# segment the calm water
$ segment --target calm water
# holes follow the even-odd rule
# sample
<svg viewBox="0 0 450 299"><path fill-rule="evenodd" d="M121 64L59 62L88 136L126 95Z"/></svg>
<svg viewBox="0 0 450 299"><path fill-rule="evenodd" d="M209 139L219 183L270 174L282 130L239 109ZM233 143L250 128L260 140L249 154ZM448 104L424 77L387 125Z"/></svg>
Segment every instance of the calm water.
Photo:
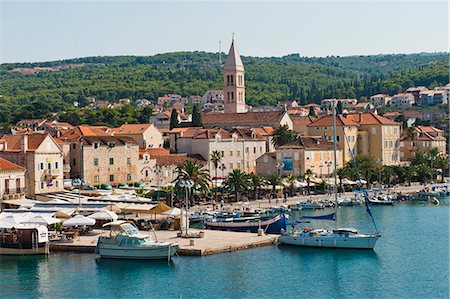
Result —
<svg viewBox="0 0 450 299"><path fill-rule="evenodd" d="M174 258L173 262L156 262L105 260L95 261L93 254L51 254L48 259L43 257L10 257L1 259L0 274L0 298L67 298L112 297L181 298L232 298L268 298L272 297L301 298L340 298L344 297L363 298L449 298L449 207L447 198L438 206L426 204L403 204L392 207L372 207L383 236L378 242L374 251L310 249L282 246L265 247L212 256ZM362 207L354 208L347 207L339 209L341 226L350 225L357 227L360 231L371 232L372 228Z"/></svg>

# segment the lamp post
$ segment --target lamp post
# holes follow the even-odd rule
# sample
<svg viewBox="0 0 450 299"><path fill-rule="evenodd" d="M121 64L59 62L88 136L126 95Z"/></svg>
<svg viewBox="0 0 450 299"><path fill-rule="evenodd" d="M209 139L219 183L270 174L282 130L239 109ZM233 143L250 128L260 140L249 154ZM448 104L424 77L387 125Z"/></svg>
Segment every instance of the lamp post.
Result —
<svg viewBox="0 0 450 299"><path fill-rule="evenodd" d="M190 180L180 180L179 185L180 187L185 189L185 236L189 235L188 234L188 226L189 228L188 221L188 194L193 186L194 185L194 181Z"/></svg>
<svg viewBox="0 0 450 299"><path fill-rule="evenodd" d="M281 175L281 170L284 166L284 163L277 163L276 166L278 173L278 175Z"/></svg>

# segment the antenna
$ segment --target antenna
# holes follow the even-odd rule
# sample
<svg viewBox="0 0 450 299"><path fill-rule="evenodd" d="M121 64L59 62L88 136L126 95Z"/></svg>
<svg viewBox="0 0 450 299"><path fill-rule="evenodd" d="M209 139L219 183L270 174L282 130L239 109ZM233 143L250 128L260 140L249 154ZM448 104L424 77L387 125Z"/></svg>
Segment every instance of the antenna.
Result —
<svg viewBox="0 0 450 299"><path fill-rule="evenodd" d="M221 54L221 42L219 39L219 65L223 64L222 63Z"/></svg>

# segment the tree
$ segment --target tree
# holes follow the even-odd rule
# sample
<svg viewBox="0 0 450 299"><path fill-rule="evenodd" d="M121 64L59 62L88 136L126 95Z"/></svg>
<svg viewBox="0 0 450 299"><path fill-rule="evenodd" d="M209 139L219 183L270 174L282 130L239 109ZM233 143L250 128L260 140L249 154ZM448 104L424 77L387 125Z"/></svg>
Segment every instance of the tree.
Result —
<svg viewBox="0 0 450 299"><path fill-rule="evenodd" d="M238 201L240 200L240 196L241 192L245 191L248 189L249 185L249 177L243 172L239 169L233 169L233 170L228 176L225 183L226 188L235 193L235 200Z"/></svg>
<svg viewBox="0 0 450 299"><path fill-rule="evenodd" d="M192 115L192 126L197 127L201 127L203 126L201 112L200 107L199 109L198 105L194 105Z"/></svg>
<svg viewBox="0 0 450 299"><path fill-rule="evenodd" d="M217 198L217 185L218 175L217 171L220 163L222 160L222 156L220 151L216 150L215 150L211 153L210 158L210 159L213 164L215 171L215 179L214 177L215 183L215 189L216 187L215 195L216 200Z"/></svg>
<svg viewBox="0 0 450 299"><path fill-rule="evenodd" d="M313 178L314 174L313 170L312 170L309 168L305 170L304 176L307 183L307 186L308 194L310 194L310 187L311 179Z"/></svg>
<svg viewBox="0 0 450 299"><path fill-rule="evenodd" d="M289 175L287 178L287 182L289 185L290 196L292 197L294 192L294 187L295 187L294 185L296 181L296 177L293 175Z"/></svg>
<svg viewBox="0 0 450 299"><path fill-rule="evenodd" d="M250 173L249 176L249 188L253 190L253 200L257 200L259 188L266 185L267 183L267 182L263 177L258 174L252 173Z"/></svg>
<svg viewBox="0 0 450 299"><path fill-rule="evenodd" d="M449 166L449 162L447 158L443 156L439 156L435 161L434 166L437 169L441 170L441 183L444 183L444 179L445 171Z"/></svg>
<svg viewBox="0 0 450 299"><path fill-rule="evenodd" d="M176 109L172 109L170 120L170 130L174 129L172 128L177 128L179 124L178 119L178 113Z"/></svg>
<svg viewBox="0 0 450 299"><path fill-rule="evenodd" d="M312 106L310 106L309 111L309 116L315 117L316 116L314 107Z"/></svg>
<svg viewBox="0 0 450 299"><path fill-rule="evenodd" d="M282 179L280 175L276 173L274 173L267 177L267 180L268 184L272 186L272 193L273 197L278 197L276 194L276 187L282 184Z"/></svg>
<svg viewBox="0 0 450 299"><path fill-rule="evenodd" d="M153 114L153 109L150 105L146 106L140 110L138 119L139 123L149 123L151 118Z"/></svg>
<svg viewBox="0 0 450 299"><path fill-rule="evenodd" d="M403 169L403 173L406 181L409 187L410 185L411 187L411 182L413 177L418 175L415 167L413 166L404 166Z"/></svg>
<svg viewBox="0 0 450 299"><path fill-rule="evenodd" d="M406 129L407 136L410 141L413 142L417 139L418 135L418 133L415 126L411 126Z"/></svg>
<svg viewBox="0 0 450 299"><path fill-rule="evenodd" d="M188 159L183 163L177 166L176 173L177 171L177 179L176 177L175 182L178 186L181 180L192 180L194 183L192 190L198 190L202 192L206 192L209 188L210 178L209 173L204 164L197 162L192 159ZM193 199L192 192L190 198L192 206L194 204Z"/></svg>
<svg viewBox="0 0 450 299"><path fill-rule="evenodd" d="M297 133L292 130L291 131L287 125L283 125L278 127L277 127L273 133L272 143L276 146L281 146L287 144L287 143L295 141L297 137Z"/></svg>

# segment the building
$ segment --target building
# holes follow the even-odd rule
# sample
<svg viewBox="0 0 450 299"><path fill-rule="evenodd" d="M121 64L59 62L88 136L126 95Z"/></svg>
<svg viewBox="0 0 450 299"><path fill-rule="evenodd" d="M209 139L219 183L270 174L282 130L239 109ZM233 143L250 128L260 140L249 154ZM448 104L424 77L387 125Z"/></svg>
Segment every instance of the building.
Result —
<svg viewBox="0 0 450 299"><path fill-rule="evenodd" d="M169 129L170 125L171 113L171 111L167 110L165 111L157 114L150 119L150 123L155 125L158 129ZM178 117L178 123L187 123L192 122L192 116L191 114L187 115L179 112Z"/></svg>
<svg viewBox="0 0 450 299"><path fill-rule="evenodd" d="M26 169L19 165L2 158L0 158L0 199L6 200L9 199L19 199L25 197L25 175Z"/></svg>
<svg viewBox="0 0 450 299"><path fill-rule="evenodd" d="M48 120L44 119L22 119L15 124L15 127L19 129L28 129L34 131L38 130L38 127L42 126Z"/></svg>
<svg viewBox="0 0 450 299"><path fill-rule="evenodd" d="M370 103L366 102L367 103L358 103L354 105L347 105L345 109L346 110L351 113L356 112L363 112L372 111L374 110L374 106Z"/></svg>
<svg viewBox="0 0 450 299"><path fill-rule="evenodd" d="M42 124L36 129L41 130L48 132L52 137L57 138L64 134L66 132L74 128L74 126L69 123L65 122L52 121L50 122L45 122Z"/></svg>
<svg viewBox="0 0 450 299"><path fill-rule="evenodd" d="M424 86L419 86L417 87L411 87L406 90L406 93L413 95L415 102L416 103L420 101L420 93L427 91L429 90Z"/></svg>
<svg viewBox="0 0 450 299"><path fill-rule="evenodd" d="M293 175L297 177L304 175L307 169L311 169L316 177L329 177L333 175L334 171L334 144L324 137L318 136L299 136L297 141L281 146L277 148L275 157L267 155L267 154L257 160L257 168L262 175L269 175L273 173L277 173L281 175ZM337 167L342 167L343 163L341 150L337 148L336 153ZM275 163L275 167L269 168L268 165Z"/></svg>
<svg viewBox="0 0 450 299"><path fill-rule="evenodd" d="M222 158L219 174L223 177L227 176L233 169L239 169L247 173L251 173L256 171L256 159L266 153L267 139L263 136L254 131L248 130L236 129L232 131L228 131L223 129L209 128L181 128L181 130L171 131L169 140L171 149L176 149L176 153L197 154L201 156L207 163L211 176L215 176L215 170L210 158L213 151L220 151Z"/></svg>
<svg viewBox="0 0 450 299"><path fill-rule="evenodd" d="M438 105L447 104L448 101L447 94L446 90L441 89L443 90L437 90L429 91L431 90L424 91L420 93L420 101L422 104L429 105Z"/></svg>
<svg viewBox="0 0 450 299"><path fill-rule="evenodd" d="M141 148L158 148L162 147L164 142L162 133L158 129L154 124L124 124L118 128L111 129L115 136L128 137L132 138L139 146Z"/></svg>
<svg viewBox="0 0 450 299"><path fill-rule="evenodd" d="M136 103L137 106L142 108L147 106L151 105L151 102L148 100L144 98L140 99L137 99L135 103Z"/></svg>
<svg viewBox="0 0 450 299"><path fill-rule="evenodd" d="M409 108L410 107L417 102L413 94L411 93L400 93L395 95L391 98L391 101L390 106L393 107Z"/></svg>
<svg viewBox="0 0 450 299"><path fill-rule="evenodd" d="M91 126L84 125L76 127L59 138L57 142L67 144L69 148L69 152L64 154L70 165L70 178L82 178L92 185L97 186L106 183L114 185L120 183L124 183L137 181L138 173L139 144L133 138L115 134L113 129L101 126Z"/></svg>
<svg viewBox="0 0 450 299"><path fill-rule="evenodd" d="M431 126L415 126L415 133L413 137L406 129L401 136L400 143L400 161L410 161L413 156L414 152L418 151L424 153L425 153L434 148L437 148L439 155L446 155L446 139L444 136L444 131L435 127Z"/></svg>
<svg viewBox="0 0 450 299"><path fill-rule="evenodd" d="M207 103L207 99L205 97L197 96L189 96L189 102L193 104L191 105L198 105L202 106Z"/></svg>
<svg viewBox="0 0 450 299"><path fill-rule="evenodd" d="M63 153L61 148L49 134L23 134L19 135L4 135L0 140L0 157L23 167L27 170L25 178L26 194L29 197L33 197L38 194L60 191L63 190Z"/></svg>
<svg viewBox="0 0 450 299"><path fill-rule="evenodd" d="M293 130L297 132L298 134L303 135L308 135L308 125L317 120L317 118L312 116L292 116L291 114L291 119L293 123Z"/></svg>
<svg viewBox="0 0 450 299"><path fill-rule="evenodd" d="M224 94L225 98L224 109L225 113L243 113L247 112L247 108L245 102L245 81L244 74L245 76L244 67L242 61L235 45L233 37L231 46L226 60L224 66Z"/></svg>
<svg viewBox="0 0 450 299"><path fill-rule="evenodd" d="M336 102L336 106L338 102L341 102L343 108L345 108L349 105L353 105L357 104L357 99L323 99L321 103L321 108L330 110L333 106L333 102Z"/></svg>
<svg viewBox="0 0 450 299"><path fill-rule="evenodd" d="M375 108L379 108L384 107L390 105L391 98L389 95L385 94L377 94L370 97L370 102Z"/></svg>
<svg viewBox="0 0 450 299"><path fill-rule="evenodd" d="M207 103L224 102L224 95L223 90L208 90L203 96Z"/></svg>
<svg viewBox="0 0 450 299"><path fill-rule="evenodd" d="M268 176L272 174L277 169L277 165L276 152L266 152L265 154L256 159L256 173L264 176Z"/></svg>
<svg viewBox="0 0 450 299"><path fill-rule="evenodd" d="M385 165L397 165L399 162L399 144L401 124L371 112L364 113L355 113L340 115L336 115L336 139L337 143L342 150L343 158L344 163L351 160L353 155L367 155L372 157ZM333 140L333 116L326 116L308 125L308 133L312 136L323 136L327 138L331 141Z"/></svg>
<svg viewBox="0 0 450 299"><path fill-rule="evenodd" d="M264 127L269 127L276 128L282 125L287 125L291 130L293 127L293 123L289 115L286 111L276 111L272 112L258 112L236 113L212 114L203 114L203 124L205 128L231 128L237 126Z"/></svg>
<svg viewBox="0 0 450 299"><path fill-rule="evenodd" d="M277 102L277 108L280 110L285 110L293 108L297 108L299 107L299 103L294 99L290 100L282 100Z"/></svg>

